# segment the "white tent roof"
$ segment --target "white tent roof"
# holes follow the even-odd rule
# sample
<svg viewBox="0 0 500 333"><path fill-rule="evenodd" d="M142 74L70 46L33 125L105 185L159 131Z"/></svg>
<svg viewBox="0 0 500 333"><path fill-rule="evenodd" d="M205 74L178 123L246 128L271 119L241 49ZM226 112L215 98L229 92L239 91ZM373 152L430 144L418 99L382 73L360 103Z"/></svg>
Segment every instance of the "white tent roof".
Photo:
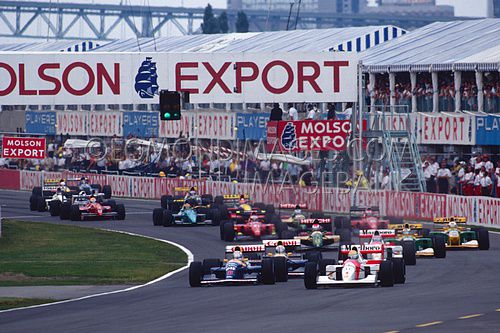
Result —
<svg viewBox="0 0 500 333"><path fill-rule="evenodd" d="M351 45L349 51L361 51L403 35L407 32L399 27L388 25L384 26L352 27L340 28L303 30L223 34L178 36L172 37L130 39L113 41L92 51L95 52L220 52L255 52L296 51L300 52L339 51L348 51L348 45Z"/></svg>
<svg viewBox="0 0 500 333"><path fill-rule="evenodd" d="M361 57L366 70L372 72L426 71L431 70L437 71L464 70L500 70L500 52L498 48L500 41L500 19L484 19L479 20L444 22L437 22L415 30L397 39L369 49L362 53Z"/></svg>
<svg viewBox="0 0 500 333"><path fill-rule="evenodd" d="M0 52L85 52L102 45L106 43L102 41L79 41L63 40L61 41L49 41L33 43L34 42L24 43L12 43L0 44Z"/></svg>

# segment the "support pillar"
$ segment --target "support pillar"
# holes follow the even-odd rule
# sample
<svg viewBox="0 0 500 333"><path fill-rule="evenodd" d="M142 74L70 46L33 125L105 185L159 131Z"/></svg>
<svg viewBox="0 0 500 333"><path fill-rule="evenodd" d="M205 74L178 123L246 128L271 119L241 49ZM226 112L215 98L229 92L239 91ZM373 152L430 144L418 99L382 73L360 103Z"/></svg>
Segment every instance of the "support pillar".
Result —
<svg viewBox="0 0 500 333"><path fill-rule="evenodd" d="M375 83L376 77L375 73L370 73L369 76L369 83L368 88L370 96L370 112L375 112L375 96L374 92L375 88Z"/></svg>
<svg viewBox="0 0 500 333"><path fill-rule="evenodd" d="M393 72L389 73L389 77L390 95L390 108L391 112L395 112L396 99L395 96L395 73L391 73Z"/></svg>
<svg viewBox="0 0 500 333"><path fill-rule="evenodd" d="M411 112L417 112L417 96L416 92L417 78L417 73L415 72L410 72L411 90Z"/></svg>
<svg viewBox="0 0 500 333"><path fill-rule="evenodd" d="M484 112L484 103L483 84L483 72L479 71L475 71L476 84L478 93L477 94L478 108L477 112Z"/></svg>
<svg viewBox="0 0 500 333"><path fill-rule="evenodd" d="M439 112L439 91L438 72L433 71L431 74L432 79L433 95L433 112Z"/></svg>
<svg viewBox="0 0 500 333"><path fill-rule="evenodd" d="M454 79L455 99L455 112L457 112L461 111L461 82L462 72L460 71L455 71L454 74Z"/></svg>

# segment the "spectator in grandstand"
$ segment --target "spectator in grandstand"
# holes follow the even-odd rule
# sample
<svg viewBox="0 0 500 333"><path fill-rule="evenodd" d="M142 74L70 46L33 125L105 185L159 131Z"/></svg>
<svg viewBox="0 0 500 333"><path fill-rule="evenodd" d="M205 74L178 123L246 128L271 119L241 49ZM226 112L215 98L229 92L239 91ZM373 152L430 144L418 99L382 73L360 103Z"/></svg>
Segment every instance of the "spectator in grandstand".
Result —
<svg viewBox="0 0 500 333"><path fill-rule="evenodd" d="M482 175L480 169L475 169L474 174L474 188L473 195L478 196L482 195L481 194L481 181Z"/></svg>
<svg viewBox="0 0 500 333"><path fill-rule="evenodd" d="M0 160L0 168L8 168L9 162L10 161L6 158L1 157Z"/></svg>
<svg viewBox="0 0 500 333"><path fill-rule="evenodd" d="M390 173L386 170L384 170L380 188L383 190L391 190L391 182L389 174Z"/></svg>
<svg viewBox="0 0 500 333"><path fill-rule="evenodd" d="M492 192L492 181L490 177L489 176L487 171L483 171L482 174L482 178L480 179L481 191L481 195L484 196L491 196Z"/></svg>
<svg viewBox="0 0 500 333"><path fill-rule="evenodd" d="M444 160L442 161L441 162L441 166L438 170L437 173L437 177L438 193L447 194L449 193L450 189L450 180L452 176L450 169L448 168L445 160Z"/></svg>
<svg viewBox="0 0 500 333"><path fill-rule="evenodd" d="M294 107L293 103L289 103L288 106L288 111L286 111L287 114L290 120L295 121L299 120L298 113L297 109Z"/></svg>
<svg viewBox="0 0 500 333"><path fill-rule="evenodd" d="M271 163L268 159L264 159L260 161L259 169L261 180L264 181L268 178L269 173L271 169Z"/></svg>
<svg viewBox="0 0 500 333"><path fill-rule="evenodd" d="M463 194L467 196L470 196L474 194L474 187L475 175L473 167L469 165L465 174L462 181L463 187Z"/></svg>
<svg viewBox="0 0 500 333"><path fill-rule="evenodd" d="M486 171L489 173L491 173L493 171L494 167L493 163L489 160L489 156L484 154L482 160Z"/></svg>
<svg viewBox="0 0 500 333"><path fill-rule="evenodd" d="M328 103L327 108L327 120L334 120L336 119L335 104L333 103Z"/></svg>
<svg viewBox="0 0 500 333"><path fill-rule="evenodd" d="M436 178L438 167L437 161L436 163L433 158L429 156L424 162L423 164L424 178L425 178L427 191L431 193L435 193L436 191Z"/></svg>
<svg viewBox="0 0 500 333"><path fill-rule="evenodd" d="M495 170L495 174L496 188L496 197L499 198L500 198L500 161L497 161L497 166Z"/></svg>
<svg viewBox="0 0 500 333"><path fill-rule="evenodd" d="M309 105L308 106L308 110L306 118L308 120L315 120L316 118L316 111L317 111L315 106L311 104Z"/></svg>
<svg viewBox="0 0 500 333"><path fill-rule="evenodd" d="M270 113L270 121L281 121L282 119L283 111L280 107L278 103L274 103Z"/></svg>

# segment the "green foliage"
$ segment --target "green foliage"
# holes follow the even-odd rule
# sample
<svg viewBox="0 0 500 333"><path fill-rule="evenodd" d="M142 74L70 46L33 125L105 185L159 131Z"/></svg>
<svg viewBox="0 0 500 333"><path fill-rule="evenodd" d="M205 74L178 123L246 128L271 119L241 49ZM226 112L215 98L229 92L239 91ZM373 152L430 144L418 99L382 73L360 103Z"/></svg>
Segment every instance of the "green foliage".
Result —
<svg viewBox="0 0 500 333"><path fill-rule="evenodd" d="M52 299L42 299L22 298L0 297L0 310L10 309L13 308L24 307L34 305L49 303L56 301Z"/></svg>
<svg viewBox="0 0 500 333"><path fill-rule="evenodd" d="M201 25L202 30L203 34L215 34L220 32L219 22L214 16L212 7L209 3L205 8L203 20L203 22Z"/></svg>
<svg viewBox="0 0 500 333"><path fill-rule="evenodd" d="M224 10L218 18L218 23L220 31L220 33L228 33L229 29L227 13Z"/></svg>
<svg viewBox="0 0 500 333"><path fill-rule="evenodd" d="M7 220L3 224L3 233L0 239L0 285L55 285L88 284L131 284L147 282L175 269L182 267L187 261L186 255L180 249L165 243L139 237L94 229L81 227Z"/></svg>
<svg viewBox="0 0 500 333"><path fill-rule="evenodd" d="M249 24L247 16L243 11L239 11L237 14L237 19L235 24L236 30L236 32L239 32L244 33L249 31Z"/></svg>

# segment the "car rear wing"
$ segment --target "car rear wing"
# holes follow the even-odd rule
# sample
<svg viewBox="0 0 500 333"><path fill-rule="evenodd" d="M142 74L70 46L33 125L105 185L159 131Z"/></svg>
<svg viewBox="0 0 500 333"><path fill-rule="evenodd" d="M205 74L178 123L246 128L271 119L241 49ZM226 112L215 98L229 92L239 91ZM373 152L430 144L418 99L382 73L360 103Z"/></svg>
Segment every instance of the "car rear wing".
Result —
<svg viewBox="0 0 500 333"><path fill-rule="evenodd" d="M223 199L226 201L232 201L242 199L249 199L249 195L247 194L230 194L228 195L223 195Z"/></svg>
<svg viewBox="0 0 500 333"><path fill-rule="evenodd" d="M442 217L434 218L434 223L447 223L451 222L460 223L467 223L467 218L465 217L456 216L452 216L450 217Z"/></svg>
<svg viewBox="0 0 500 333"><path fill-rule="evenodd" d="M388 238L395 237L396 235L396 230L390 229L379 229L375 230L371 229L373 230L359 230L359 238L372 238L373 235L378 231L381 237L384 238Z"/></svg>
<svg viewBox="0 0 500 333"><path fill-rule="evenodd" d="M388 225L389 229L395 230L397 231L405 229L406 226L413 230L418 230L423 229L423 225L419 223L415 223L413 224L407 223L409 224L390 224Z"/></svg>
<svg viewBox="0 0 500 333"><path fill-rule="evenodd" d="M280 239L274 240L263 240L263 245L265 246L266 250L277 247L279 245L283 245L285 248L287 252L292 252L301 246L301 242L300 239Z"/></svg>
<svg viewBox="0 0 500 333"><path fill-rule="evenodd" d="M300 224L306 225L319 224L331 224L332 220L331 218L307 218L300 220Z"/></svg>
<svg viewBox="0 0 500 333"><path fill-rule="evenodd" d="M296 209L296 208L298 205L300 209L308 209L308 208L307 204L303 203L299 204L287 203L283 204L279 204L278 208L281 209Z"/></svg>
<svg viewBox="0 0 500 333"><path fill-rule="evenodd" d="M192 187L196 192L199 189L195 186L190 186L188 187L174 187L174 192L183 192L185 193L191 190Z"/></svg>
<svg viewBox="0 0 500 333"><path fill-rule="evenodd" d="M243 254L246 253L262 253L266 250L264 244L250 244L248 245L234 245L226 246L225 251L227 253L232 253L239 248L239 250L243 252Z"/></svg>
<svg viewBox="0 0 500 333"><path fill-rule="evenodd" d="M345 255L349 253L349 251L357 249L358 253L360 253L363 255L368 254L379 253L383 253L384 251L384 246L381 244L354 244L352 245L342 245L340 249L340 253Z"/></svg>

